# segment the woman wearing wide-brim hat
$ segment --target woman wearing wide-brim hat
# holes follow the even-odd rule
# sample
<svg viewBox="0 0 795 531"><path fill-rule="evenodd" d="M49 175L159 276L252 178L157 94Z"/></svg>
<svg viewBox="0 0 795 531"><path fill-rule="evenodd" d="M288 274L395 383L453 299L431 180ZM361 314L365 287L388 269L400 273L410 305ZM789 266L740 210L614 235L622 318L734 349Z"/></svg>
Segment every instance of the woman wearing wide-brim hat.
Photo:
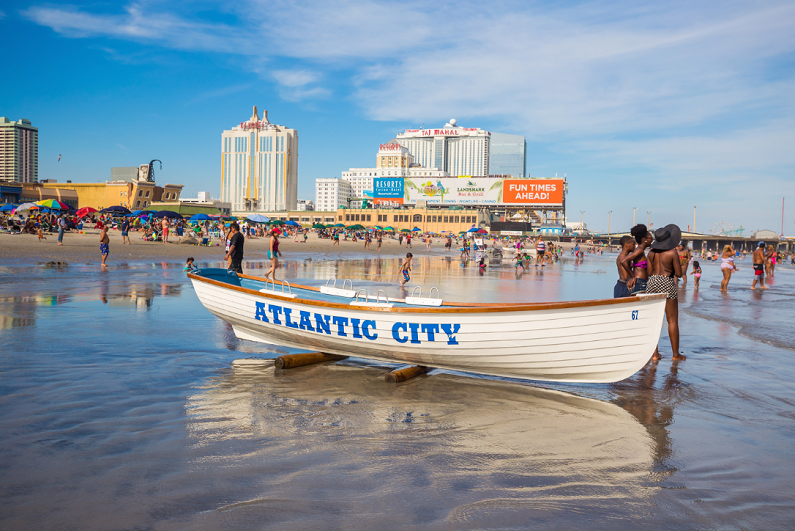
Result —
<svg viewBox="0 0 795 531"><path fill-rule="evenodd" d="M667 294L666 307L666 316L674 360L684 360L685 356L679 353L678 298L678 294L676 278L682 278L682 269L677 248L681 238L681 230L676 224L670 224L655 231L655 239L648 257L649 263L649 276L646 293L663 293ZM652 359L659 359L659 353Z"/></svg>

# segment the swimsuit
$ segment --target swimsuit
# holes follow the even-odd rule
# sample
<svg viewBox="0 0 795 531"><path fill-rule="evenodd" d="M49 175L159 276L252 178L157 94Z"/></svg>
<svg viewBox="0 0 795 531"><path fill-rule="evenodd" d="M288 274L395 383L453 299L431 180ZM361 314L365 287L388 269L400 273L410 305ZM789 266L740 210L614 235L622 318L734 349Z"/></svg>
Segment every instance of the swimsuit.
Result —
<svg viewBox="0 0 795 531"><path fill-rule="evenodd" d="M753 268L755 272L755 276L764 276L764 264L755 264L757 263L753 264Z"/></svg>
<svg viewBox="0 0 795 531"><path fill-rule="evenodd" d="M658 275L653 275L648 279L646 292L651 294L658 293L664 293L667 295L667 299L674 300L678 299L678 294L675 281L673 277Z"/></svg>
<svg viewBox="0 0 795 531"><path fill-rule="evenodd" d="M702 269L698 268L694 270L694 277L696 278L700 278L701 276L701 270Z"/></svg>
<svg viewBox="0 0 795 531"><path fill-rule="evenodd" d="M643 260L643 261L637 263L632 267L643 269L647 269L648 264L647 260Z"/></svg>
<svg viewBox="0 0 795 531"><path fill-rule="evenodd" d="M684 266L688 264L689 262L689 260L687 256L681 256L679 257L680 263L680 265Z"/></svg>
<svg viewBox="0 0 795 531"><path fill-rule="evenodd" d="M405 280L407 283L410 279L410 277L408 271L404 269L402 272Z"/></svg>
<svg viewBox="0 0 795 531"><path fill-rule="evenodd" d="M102 255L105 255L109 254L109 243L100 243L100 250Z"/></svg>
<svg viewBox="0 0 795 531"><path fill-rule="evenodd" d="M734 262L734 257L731 256L726 258L722 258L721 269L735 269Z"/></svg>

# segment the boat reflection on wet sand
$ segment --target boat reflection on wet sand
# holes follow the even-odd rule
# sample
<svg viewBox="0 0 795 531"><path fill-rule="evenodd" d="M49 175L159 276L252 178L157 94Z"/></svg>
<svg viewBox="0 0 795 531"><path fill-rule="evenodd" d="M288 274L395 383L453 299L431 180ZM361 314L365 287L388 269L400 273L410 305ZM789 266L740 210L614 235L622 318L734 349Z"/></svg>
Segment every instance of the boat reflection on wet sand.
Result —
<svg viewBox="0 0 795 531"><path fill-rule="evenodd" d="M623 511L642 511L655 491L650 478L655 444L645 427L618 405L512 382L488 380L443 373L397 386L383 385L383 374L388 368L347 362L279 371L266 362L263 366L232 366L188 398L186 408L198 471L207 463L227 462L227 467L215 467L212 480L235 501L200 519L206 524L226 526L257 520L284 529L303 528L304 524L290 513L297 507L335 512L335 523L343 528L352 523L367 529L400 527L424 524L443 529L490 527L523 527L528 518L551 518L560 511L601 512L620 505ZM235 492L242 476L256 477L262 497L236 498Z"/></svg>

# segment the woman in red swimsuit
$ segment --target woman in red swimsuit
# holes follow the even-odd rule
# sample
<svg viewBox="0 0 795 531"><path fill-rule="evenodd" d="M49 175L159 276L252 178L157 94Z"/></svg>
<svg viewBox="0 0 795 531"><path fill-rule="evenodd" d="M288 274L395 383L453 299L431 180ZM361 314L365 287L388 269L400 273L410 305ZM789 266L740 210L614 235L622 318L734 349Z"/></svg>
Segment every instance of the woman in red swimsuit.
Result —
<svg viewBox="0 0 795 531"><path fill-rule="evenodd" d="M272 274L275 281L275 270L278 268L279 262L278 258L280 254L279 249L279 242L277 234L274 230L269 231L270 241L268 254L271 261L271 266L263 278L267 278Z"/></svg>

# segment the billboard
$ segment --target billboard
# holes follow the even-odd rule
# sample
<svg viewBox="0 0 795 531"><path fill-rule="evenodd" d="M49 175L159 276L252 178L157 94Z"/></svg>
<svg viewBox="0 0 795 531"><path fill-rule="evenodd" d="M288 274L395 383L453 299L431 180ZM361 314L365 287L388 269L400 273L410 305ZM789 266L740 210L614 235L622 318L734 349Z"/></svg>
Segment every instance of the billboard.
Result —
<svg viewBox="0 0 795 531"><path fill-rule="evenodd" d="M384 203L399 204L404 202L404 179L401 177L395 177L391 178L374 178L372 196L375 203Z"/></svg>
<svg viewBox="0 0 795 531"><path fill-rule="evenodd" d="M403 187L403 204L415 204L419 201L435 204L464 205L517 205L540 206L561 206L563 201L563 179L502 179L480 178L430 178L406 178Z"/></svg>

